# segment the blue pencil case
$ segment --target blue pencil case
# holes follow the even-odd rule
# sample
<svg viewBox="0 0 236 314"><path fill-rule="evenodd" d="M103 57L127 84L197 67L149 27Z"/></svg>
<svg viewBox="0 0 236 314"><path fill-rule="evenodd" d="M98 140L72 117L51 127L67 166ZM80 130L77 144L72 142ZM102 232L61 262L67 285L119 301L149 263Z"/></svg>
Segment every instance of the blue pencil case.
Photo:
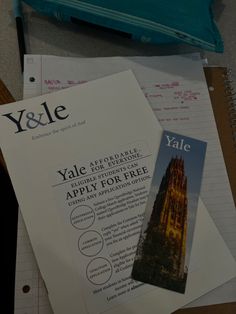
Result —
<svg viewBox="0 0 236 314"><path fill-rule="evenodd" d="M161 43L169 43L184 42L208 50L218 52L223 52L223 42L219 31L213 18L212 5L213 0L138 0L134 1L130 0L62 0L22 0L38 12L49 16L53 16L60 20L69 21L76 19L129 34L134 39L140 40L144 42Z"/></svg>

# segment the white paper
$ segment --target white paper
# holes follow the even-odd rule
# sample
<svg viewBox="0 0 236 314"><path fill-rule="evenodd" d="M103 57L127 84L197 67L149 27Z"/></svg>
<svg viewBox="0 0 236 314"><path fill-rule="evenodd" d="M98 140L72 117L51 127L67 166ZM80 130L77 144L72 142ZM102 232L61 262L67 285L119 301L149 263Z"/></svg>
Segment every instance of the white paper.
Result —
<svg viewBox="0 0 236 314"><path fill-rule="evenodd" d="M206 141L208 144L201 196L215 223L235 259L236 257L236 213L219 140L216 126L200 58L196 55L188 56L139 57L83 58L68 58L49 56L26 56L26 71L24 81L24 93L26 98L39 93L46 93L120 71L128 69L132 69L142 89L163 127L168 130ZM234 279L197 300L190 305L196 306L236 301L236 280ZM34 82L30 82L30 77L36 78Z"/></svg>
<svg viewBox="0 0 236 314"><path fill-rule="evenodd" d="M68 228L72 231L71 218L72 212L62 205L63 190L58 194L51 190L62 184L56 181L56 177L62 178L63 183L80 177L85 178L91 169L90 161L103 160L109 157L110 161L121 160L114 155L136 149L140 154L137 158L143 162L140 167L133 164L134 170L142 169L143 173L138 175L141 180L131 184L132 189L141 188L140 184L148 189L150 185L150 174L152 173L161 135L161 129L131 72L127 71L60 92L8 105L1 108L1 146L37 259L48 290L54 313L102 313L105 309L109 313L142 313L144 308L147 313L153 313L154 309L164 314L169 313L236 275L236 264L207 214L204 206L200 201L194 244L186 295L180 295L166 290L144 285L135 291L134 295L125 295L113 300L101 298L100 303L93 297L96 284L86 279L81 262L82 261ZM87 260L86 274L93 274L97 271L96 266L89 268L92 262ZM135 237L130 237L128 242L121 249L137 244ZM145 211L145 202L136 205L140 214ZM105 251L95 257L110 260ZM107 280L126 280L126 278L112 276ZM130 216L117 213L118 220L124 219ZM64 198L69 206L67 194L64 193ZM210 246L213 253L208 256ZM125 193L130 189L122 188ZM109 261L114 270L113 261ZM103 288L104 283L99 282ZM116 182L116 187L121 182Z"/></svg>

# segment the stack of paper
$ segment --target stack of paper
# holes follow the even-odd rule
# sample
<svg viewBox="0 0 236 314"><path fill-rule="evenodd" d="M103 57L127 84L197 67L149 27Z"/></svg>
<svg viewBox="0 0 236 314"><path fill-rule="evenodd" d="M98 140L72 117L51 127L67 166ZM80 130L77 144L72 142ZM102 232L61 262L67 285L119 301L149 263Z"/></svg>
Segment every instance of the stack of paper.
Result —
<svg viewBox="0 0 236 314"><path fill-rule="evenodd" d="M197 55L154 58L118 58L87 60L34 56L26 56L25 97L30 97L57 90L124 70L132 69L136 77L129 70L72 88L5 106L1 111L1 144L35 254L55 313L99 313L106 311L113 313L142 313L144 306L147 313L155 312L170 313L236 276L236 264L202 202L199 202L187 287L184 295L149 285L143 285L130 279L132 264L139 236L145 204L141 196L148 195L154 164L163 130L152 112L157 113L158 118L164 128L207 141L208 147L201 195L223 236L229 225L226 220L224 226L213 201L218 196L224 204L224 209L230 214L232 225L236 220L233 205L208 96L203 77L201 62ZM215 167L223 185L213 186L219 180L215 175ZM215 191L209 192L209 182ZM143 95L146 94L153 111ZM41 309L46 312L46 308L41 304ZM217 200L220 211L222 205Z"/></svg>

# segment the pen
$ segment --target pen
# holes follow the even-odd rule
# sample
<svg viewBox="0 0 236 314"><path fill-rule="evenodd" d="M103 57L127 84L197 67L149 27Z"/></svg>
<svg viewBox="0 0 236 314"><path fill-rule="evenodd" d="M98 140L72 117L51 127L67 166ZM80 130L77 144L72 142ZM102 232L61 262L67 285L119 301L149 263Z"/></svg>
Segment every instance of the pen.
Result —
<svg viewBox="0 0 236 314"><path fill-rule="evenodd" d="M24 54L26 54L25 42L24 37L23 20L21 8L21 4L20 0L13 0L13 12L15 17L16 23L17 35L18 39L18 43L20 58L21 68L23 74L24 68Z"/></svg>

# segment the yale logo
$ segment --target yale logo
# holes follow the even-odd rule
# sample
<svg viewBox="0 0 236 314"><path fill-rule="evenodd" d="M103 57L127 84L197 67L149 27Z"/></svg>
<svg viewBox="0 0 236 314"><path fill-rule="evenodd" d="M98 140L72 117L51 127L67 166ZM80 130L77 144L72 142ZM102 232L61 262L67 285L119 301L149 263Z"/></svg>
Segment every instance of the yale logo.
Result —
<svg viewBox="0 0 236 314"><path fill-rule="evenodd" d="M3 114L3 116L7 117L10 121L14 123L16 127L16 132L14 133L18 133L26 131L29 129L34 129L38 127L39 126L45 126L49 124L54 123L58 120L62 120L66 119L69 115L70 114L65 114L66 107L62 105L58 106L53 110L55 111L50 111L46 102L45 102L41 104L43 111L38 113L30 112L26 112L26 109L21 110L17 111L18 115L17 113L14 117L12 111L11 113Z"/></svg>

